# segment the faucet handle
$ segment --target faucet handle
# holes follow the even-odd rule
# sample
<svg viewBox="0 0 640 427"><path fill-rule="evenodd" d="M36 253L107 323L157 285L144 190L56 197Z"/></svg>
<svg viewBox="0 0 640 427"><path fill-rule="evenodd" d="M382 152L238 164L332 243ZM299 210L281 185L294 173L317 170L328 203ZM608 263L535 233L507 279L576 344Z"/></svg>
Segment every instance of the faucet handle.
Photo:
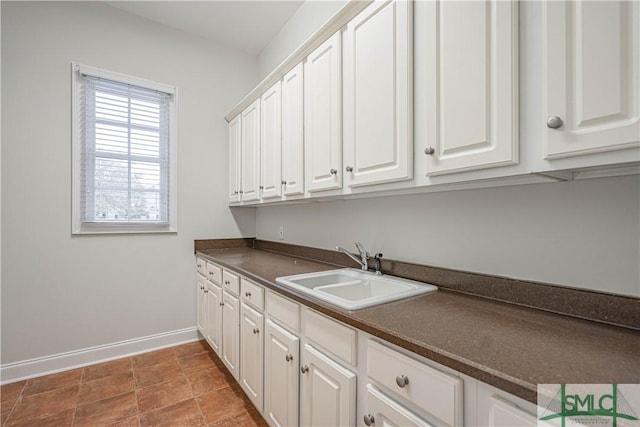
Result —
<svg viewBox="0 0 640 427"><path fill-rule="evenodd" d="M383 256L383 254L381 253L377 253L374 255L375 263L375 271L376 275L382 275L381 266L381 260Z"/></svg>
<svg viewBox="0 0 640 427"><path fill-rule="evenodd" d="M364 248L361 242L356 242L355 245L361 256L367 258L365 259L369 259L369 254Z"/></svg>

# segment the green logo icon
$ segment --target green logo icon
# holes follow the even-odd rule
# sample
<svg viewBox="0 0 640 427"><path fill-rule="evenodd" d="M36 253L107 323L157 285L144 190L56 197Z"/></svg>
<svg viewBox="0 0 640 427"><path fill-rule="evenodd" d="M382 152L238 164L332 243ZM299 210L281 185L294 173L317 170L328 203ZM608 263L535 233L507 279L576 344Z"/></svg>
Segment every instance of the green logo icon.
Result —
<svg viewBox="0 0 640 427"><path fill-rule="evenodd" d="M617 384L612 384L609 390L603 391L601 385L572 385L572 391L567 391L567 384L560 384L559 389L548 404L543 406L543 409L539 415L539 420L544 421L559 420L561 427L565 427L567 419L574 424L594 425L594 424L618 426L618 420L638 421L639 419L631 406L625 397L620 391ZM539 396L539 405L541 400Z"/></svg>

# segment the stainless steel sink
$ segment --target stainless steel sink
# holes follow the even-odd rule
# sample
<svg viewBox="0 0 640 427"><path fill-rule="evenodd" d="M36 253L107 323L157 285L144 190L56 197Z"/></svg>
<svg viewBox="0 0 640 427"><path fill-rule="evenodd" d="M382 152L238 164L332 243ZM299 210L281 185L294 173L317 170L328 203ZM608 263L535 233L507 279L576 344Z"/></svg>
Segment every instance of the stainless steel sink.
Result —
<svg viewBox="0 0 640 427"><path fill-rule="evenodd" d="M406 298L437 290L436 286L388 275L376 275L372 273L354 269L339 269L275 278L278 284L290 287L327 302L349 310L355 310L373 306L388 302Z"/></svg>

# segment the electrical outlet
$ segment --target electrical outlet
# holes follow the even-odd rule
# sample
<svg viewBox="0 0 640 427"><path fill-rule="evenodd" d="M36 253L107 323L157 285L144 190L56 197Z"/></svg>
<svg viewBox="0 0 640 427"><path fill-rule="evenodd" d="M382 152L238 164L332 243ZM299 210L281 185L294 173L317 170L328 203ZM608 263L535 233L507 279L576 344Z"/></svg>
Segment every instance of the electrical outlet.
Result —
<svg viewBox="0 0 640 427"><path fill-rule="evenodd" d="M284 227L281 225L279 228L279 239L284 239Z"/></svg>

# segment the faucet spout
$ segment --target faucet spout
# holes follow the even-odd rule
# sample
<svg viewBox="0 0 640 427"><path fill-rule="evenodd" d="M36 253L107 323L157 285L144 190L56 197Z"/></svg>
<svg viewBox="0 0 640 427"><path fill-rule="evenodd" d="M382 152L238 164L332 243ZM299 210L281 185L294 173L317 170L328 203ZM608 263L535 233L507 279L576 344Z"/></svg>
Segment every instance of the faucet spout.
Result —
<svg viewBox="0 0 640 427"><path fill-rule="evenodd" d="M361 258L359 259L344 248L340 246L336 246L336 250L345 254L353 260L360 265L362 271L368 271L368 263L369 255L367 251L363 247L361 243L356 243L356 247L360 254Z"/></svg>

